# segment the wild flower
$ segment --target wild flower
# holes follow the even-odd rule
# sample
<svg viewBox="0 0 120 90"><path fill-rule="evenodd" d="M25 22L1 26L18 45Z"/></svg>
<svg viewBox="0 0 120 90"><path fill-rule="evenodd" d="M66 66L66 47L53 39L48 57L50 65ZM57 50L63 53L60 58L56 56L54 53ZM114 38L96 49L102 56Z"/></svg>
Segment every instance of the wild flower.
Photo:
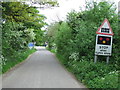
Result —
<svg viewBox="0 0 120 90"><path fill-rule="evenodd" d="M73 53L69 56L70 61L71 60L75 60L75 61L79 60L79 53L77 52L75 52Z"/></svg>
<svg viewBox="0 0 120 90"><path fill-rule="evenodd" d="M102 77L101 79L103 80L106 79Z"/></svg>
<svg viewBox="0 0 120 90"><path fill-rule="evenodd" d="M115 74L113 73L118 74L118 71L113 71L108 74Z"/></svg>
<svg viewBox="0 0 120 90"><path fill-rule="evenodd" d="M6 63L7 59L2 55L0 57L1 61L0 59L0 66L5 65L6 65Z"/></svg>

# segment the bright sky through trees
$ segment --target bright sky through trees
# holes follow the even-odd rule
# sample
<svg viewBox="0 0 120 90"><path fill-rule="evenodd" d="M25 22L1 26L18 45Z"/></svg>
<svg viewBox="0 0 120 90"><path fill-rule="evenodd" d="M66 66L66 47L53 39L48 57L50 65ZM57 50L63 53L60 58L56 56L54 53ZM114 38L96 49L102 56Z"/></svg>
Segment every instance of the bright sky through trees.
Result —
<svg viewBox="0 0 120 90"><path fill-rule="evenodd" d="M49 8L44 10L40 10L40 13L44 14L47 18L46 22L49 23L56 21L63 20L66 18L66 14L72 10L80 11L80 9L84 10L85 2L85 0L58 0L59 4L60 7L56 7L51 9ZM115 4L118 8L118 4L119 0L106 0L110 2L115 2ZM93 0L98 2L102 0ZM89 1L94 1L92 0L86 0Z"/></svg>

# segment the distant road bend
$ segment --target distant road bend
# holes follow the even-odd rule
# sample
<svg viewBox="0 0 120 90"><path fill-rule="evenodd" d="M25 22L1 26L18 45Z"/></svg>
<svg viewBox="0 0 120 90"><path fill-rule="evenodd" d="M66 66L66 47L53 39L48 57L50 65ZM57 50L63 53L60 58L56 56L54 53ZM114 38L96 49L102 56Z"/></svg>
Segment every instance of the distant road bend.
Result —
<svg viewBox="0 0 120 90"><path fill-rule="evenodd" d="M30 56L26 61L18 66L13 70L3 75L2 86L4 88L85 88L85 86L84 86L80 83L67 71L63 68L63 67L58 61L54 54L47 50L43 47L36 47L37 49L37 51Z"/></svg>

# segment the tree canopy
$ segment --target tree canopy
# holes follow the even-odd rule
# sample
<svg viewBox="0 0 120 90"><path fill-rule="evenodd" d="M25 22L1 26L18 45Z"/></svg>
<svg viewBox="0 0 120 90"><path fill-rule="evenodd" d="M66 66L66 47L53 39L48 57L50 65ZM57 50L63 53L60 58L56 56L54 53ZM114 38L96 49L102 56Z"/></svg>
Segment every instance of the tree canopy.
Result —
<svg viewBox="0 0 120 90"><path fill-rule="evenodd" d="M44 25L48 25L47 24L44 20L47 18L43 15L39 13L41 12L37 10L37 7L35 7L32 5L26 3L25 1L21 0L9 0L9 3L7 0L2 2L1 1L1 5L0 9L2 9L2 28L2 53L1 57L2 59L2 63L6 63L11 61L11 59L18 58L20 58L22 54L19 54L28 50L28 44L31 42L36 42L36 45L42 45L44 42L43 37L44 39L44 31L41 30L41 29ZM48 0L46 1L50 1L46 3L50 4L53 4L52 1ZM42 5L44 0L41 0L43 1L38 3ZM3 66L6 65L4 66L9 67L5 64L3 64ZM36 2L29 2L33 4ZM13 63L9 65L11 65L15 64ZM15 61L18 62L20 61ZM1 66L1 61L0 64Z"/></svg>

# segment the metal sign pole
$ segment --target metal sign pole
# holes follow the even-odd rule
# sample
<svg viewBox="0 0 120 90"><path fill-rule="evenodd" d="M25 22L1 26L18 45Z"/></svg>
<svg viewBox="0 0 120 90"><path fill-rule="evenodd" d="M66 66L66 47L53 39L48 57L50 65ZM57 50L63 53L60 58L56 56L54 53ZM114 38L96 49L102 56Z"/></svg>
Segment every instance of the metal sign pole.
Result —
<svg viewBox="0 0 120 90"><path fill-rule="evenodd" d="M97 55L95 55L94 59L94 63L98 62L97 61Z"/></svg>
<svg viewBox="0 0 120 90"><path fill-rule="evenodd" d="M106 62L108 65L109 61L109 56L107 56Z"/></svg>

